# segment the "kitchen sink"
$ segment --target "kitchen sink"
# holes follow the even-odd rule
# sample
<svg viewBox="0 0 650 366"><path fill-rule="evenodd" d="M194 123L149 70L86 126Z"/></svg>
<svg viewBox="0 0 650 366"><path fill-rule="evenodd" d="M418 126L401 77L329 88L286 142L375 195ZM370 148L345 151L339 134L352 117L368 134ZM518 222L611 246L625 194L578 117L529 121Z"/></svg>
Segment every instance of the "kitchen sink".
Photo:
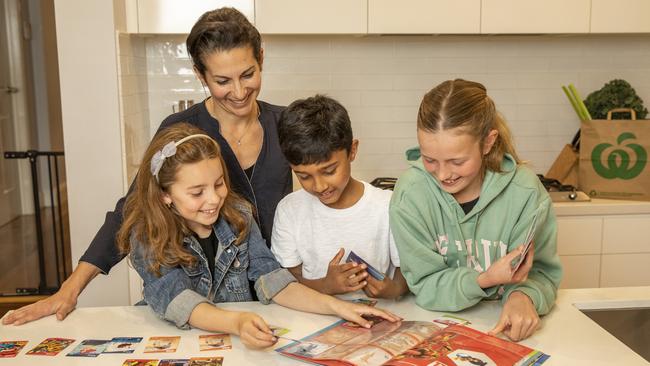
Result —
<svg viewBox="0 0 650 366"><path fill-rule="evenodd" d="M582 312L604 329L626 345L650 363L650 307L643 308L594 309L581 309Z"/></svg>

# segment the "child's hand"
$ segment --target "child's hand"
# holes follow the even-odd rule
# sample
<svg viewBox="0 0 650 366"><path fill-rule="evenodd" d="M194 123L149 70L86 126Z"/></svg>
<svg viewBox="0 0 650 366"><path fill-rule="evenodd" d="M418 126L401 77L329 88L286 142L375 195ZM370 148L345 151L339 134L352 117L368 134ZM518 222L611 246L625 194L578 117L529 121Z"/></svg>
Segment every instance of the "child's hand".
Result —
<svg viewBox="0 0 650 366"><path fill-rule="evenodd" d="M511 267L511 263L519 254L523 253L524 245L520 246L505 256L500 258L489 267L488 270L480 274L478 278L478 283L481 288L487 288L499 285L518 283L522 282L526 280L529 272L532 267L534 254L534 243L532 243L523 263L521 265L515 273Z"/></svg>
<svg viewBox="0 0 650 366"><path fill-rule="evenodd" d="M277 338L273 336L272 332L264 320L258 314L247 312L241 312L238 318L237 325L238 333L241 341L246 347L256 349L265 348L271 346L277 342Z"/></svg>
<svg viewBox="0 0 650 366"><path fill-rule="evenodd" d="M367 283L365 279L369 276L365 271L366 265L364 264L360 265L356 263L349 263L339 264L344 254L344 250L342 247L329 263L327 274L325 278L326 288L328 294L341 294L356 291L365 287Z"/></svg>
<svg viewBox="0 0 650 366"><path fill-rule="evenodd" d="M499 320L495 327L488 334L495 335L502 332L509 338L514 341L519 341L527 338L534 333L540 324L540 319L533 304L531 299L527 295L520 291L513 291L505 303Z"/></svg>
<svg viewBox="0 0 650 366"><path fill-rule="evenodd" d="M363 290L367 296L377 298L395 299L407 292L408 288L405 280L399 268L396 268L393 279L386 276L382 282L370 276L367 277L367 286L363 288Z"/></svg>
<svg viewBox="0 0 650 366"><path fill-rule="evenodd" d="M372 322L361 316L368 315L382 318L392 322L400 321L401 318L387 311L361 304L353 303L337 299L336 307L334 305L334 312L340 317L344 319L358 324L365 328L370 328L373 324Z"/></svg>

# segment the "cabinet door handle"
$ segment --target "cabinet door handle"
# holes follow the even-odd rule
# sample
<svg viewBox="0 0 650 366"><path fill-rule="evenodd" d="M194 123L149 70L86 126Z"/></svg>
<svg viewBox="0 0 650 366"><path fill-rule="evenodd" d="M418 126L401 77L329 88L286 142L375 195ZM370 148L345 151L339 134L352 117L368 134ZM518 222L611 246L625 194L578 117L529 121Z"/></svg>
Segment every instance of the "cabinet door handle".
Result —
<svg viewBox="0 0 650 366"><path fill-rule="evenodd" d="M18 93L19 89L15 87L11 86L2 86L1 88L0 86L0 90L4 91L5 93L10 94Z"/></svg>

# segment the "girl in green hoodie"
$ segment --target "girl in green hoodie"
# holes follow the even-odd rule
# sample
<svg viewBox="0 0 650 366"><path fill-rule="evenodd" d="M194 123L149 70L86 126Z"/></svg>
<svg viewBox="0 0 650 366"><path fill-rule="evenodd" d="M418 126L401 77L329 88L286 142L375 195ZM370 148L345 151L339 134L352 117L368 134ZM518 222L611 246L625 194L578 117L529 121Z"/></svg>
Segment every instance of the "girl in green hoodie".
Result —
<svg viewBox="0 0 650 366"><path fill-rule="evenodd" d="M401 260L402 272L419 305L425 309L441 311L458 311L469 307L484 299L502 299L504 304L500 319L491 333L503 332L511 339L517 341L529 337L539 326L539 316L549 312L554 303L562 272L556 248L557 226L550 198L534 172L520 162L515 151L509 130L482 84L457 79L444 82L425 94L419 109L417 126L418 148L407 151L407 158L411 166L399 179L392 197L390 212L391 226ZM514 269L513 263L523 252L525 237L532 225L536 227L531 248L518 268Z"/></svg>

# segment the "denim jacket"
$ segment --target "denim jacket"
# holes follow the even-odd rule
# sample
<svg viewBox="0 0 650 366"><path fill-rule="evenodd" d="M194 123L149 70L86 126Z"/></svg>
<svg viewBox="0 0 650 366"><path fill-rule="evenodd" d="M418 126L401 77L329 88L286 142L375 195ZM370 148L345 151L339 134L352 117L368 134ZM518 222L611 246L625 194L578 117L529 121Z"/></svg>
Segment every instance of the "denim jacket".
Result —
<svg viewBox="0 0 650 366"><path fill-rule="evenodd" d="M251 226L249 235L241 244L235 245L236 235L226 221L221 216L213 226L213 230L221 248L219 257L215 259L214 278L208 269L208 261L197 239L193 236L184 237L184 246L198 259L195 266L160 267L161 277L157 276L148 270L149 262L145 248L133 235L131 239L131 262L144 281L144 300L158 316L174 323L180 328L189 329L188 321L191 313L196 306L204 302L214 303L229 302L252 301L253 297L250 290L249 281L253 281L256 293L260 302L266 304L270 303L272 298L289 284L296 280L288 270L282 268L266 245L257 225L251 216Z"/></svg>

